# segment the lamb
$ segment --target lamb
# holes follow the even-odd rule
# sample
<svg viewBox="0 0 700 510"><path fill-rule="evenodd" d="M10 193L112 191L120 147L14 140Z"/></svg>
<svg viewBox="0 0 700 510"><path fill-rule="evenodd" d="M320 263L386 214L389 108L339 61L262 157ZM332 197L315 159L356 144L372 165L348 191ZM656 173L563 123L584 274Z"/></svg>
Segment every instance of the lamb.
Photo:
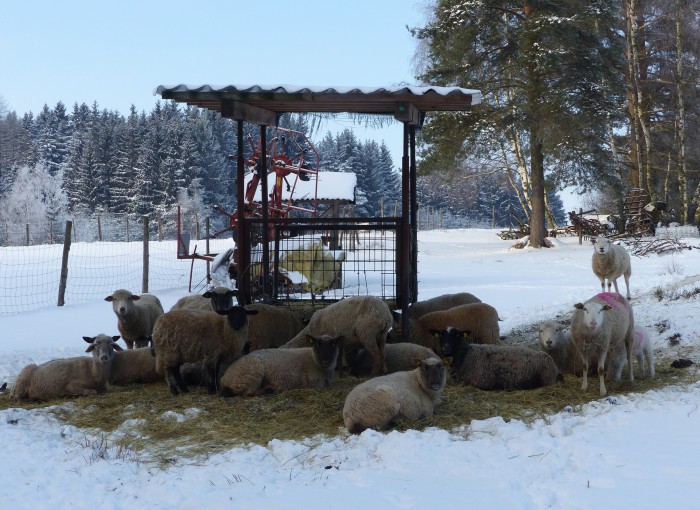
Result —
<svg viewBox="0 0 700 510"><path fill-rule="evenodd" d="M500 334L498 313L494 307L485 303L472 303L457 306L447 310L431 312L417 319L409 319L409 326L408 341L430 348L435 352L439 352L439 339L429 332L432 330L440 330L450 326L465 331L471 331L470 342L484 344L498 344ZM401 337L401 313L393 312L394 320L390 342L397 342Z"/></svg>
<svg viewBox="0 0 700 510"><path fill-rule="evenodd" d="M468 340L470 333L449 327L433 333L439 336L442 356L452 356L455 382L485 390L510 390L517 389L526 390L551 385L563 380L562 375L553 360L547 353L521 346L489 345L472 344Z"/></svg>
<svg viewBox="0 0 700 510"><path fill-rule="evenodd" d="M398 371L411 370L415 368L415 359L440 358L430 349L421 345L405 342L398 342L400 343L387 344L384 351L387 373L393 373ZM353 360L349 363L350 367L350 374L357 377L367 377L371 372L372 362L372 358L366 350L360 349L355 355Z"/></svg>
<svg viewBox="0 0 700 510"><path fill-rule="evenodd" d="M326 334L316 337L306 335L311 347L292 349L264 349L254 351L240 358L230 365L220 380L220 390L224 396L237 396L250 397L289 389L306 388L322 389L327 387L333 382L339 349L344 337L332 337Z"/></svg>
<svg viewBox="0 0 700 510"><path fill-rule="evenodd" d="M430 312L446 310L460 305L474 303L479 303L482 301L472 294L464 292L462 293L446 294L413 303L408 307L408 318L416 319Z"/></svg>
<svg viewBox="0 0 700 510"><path fill-rule="evenodd" d="M150 294L134 295L129 290L119 289L111 295L106 297L105 301L111 302L114 312L118 319L118 329L128 349L148 346L153 328L156 321L164 312L161 302L155 295Z"/></svg>
<svg viewBox="0 0 700 510"><path fill-rule="evenodd" d="M613 244L608 238L599 235L595 240L593 245L592 268L595 275L599 278L601 285L601 292L606 292L605 283L607 279L607 292L611 292L611 282L614 284L615 292L619 294L617 280L620 276L624 276L626 288L626 295L627 299L631 299L629 288L629 281L631 274L631 264L629 254L623 246Z"/></svg>
<svg viewBox="0 0 700 510"><path fill-rule="evenodd" d="M124 386L139 383L151 383L163 380L163 376L156 373L155 364L155 359L149 347L131 349L115 352L114 358L108 381L110 385Z"/></svg>
<svg viewBox="0 0 700 510"><path fill-rule="evenodd" d="M100 334L95 337L82 337L89 345L86 351L92 353L92 357L85 356L53 360L41 365L31 364L25 367L20 373L10 393L10 399L14 401L25 400L46 400L66 396L81 396L92 395L105 392L115 351L121 351L121 347L115 343L120 337Z"/></svg>
<svg viewBox="0 0 700 510"><path fill-rule="evenodd" d="M248 339L244 352L248 352L263 349L274 348L282 346L294 337L303 329L303 325L300 319L290 309L262 303L256 303L247 306L247 309L258 311L257 315L251 317L249 326Z"/></svg>
<svg viewBox="0 0 700 510"><path fill-rule="evenodd" d="M446 368L452 362L450 358L442 359L428 358L423 360L415 359L415 369L408 371L401 371L369 379L354 387L346 397L343 410L344 424L350 433L359 433L369 428L379 430L391 425L400 420L415 421L424 418L432 418L435 404L439 402L446 383Z"/></svg>
<svg viewBox="0 0 700 510"><path fill-rule="evenodd" d="M236 305L225 311L209 312L184 309L170 311L160 316L153 329L153 346L156 358L156 372L164 376L172 394L177 395L189 391L180 373L180 366L187 362L200 363L209 376L207 380L210 394L216 391L216 375L220 367L237 359L243 352L248 333L248 315L255 315L258 311L248 310L242 306Z"/></svg>
<svg viewBox="0 0 700 510"><path fill-rule="evenodd" d="M295 347L303 347L307 341L307 334L316 337L326 334L334 337L343 336L344 340L343 349L356 349L363 348L371 354L373 359L371 375L375 376L386 371L384 359L384 349L388 332L391 326L392 318L391 312L387 305L381 298L373 296L353 296L334 303L314 313L309 322L299 333L282 347L286 348ZM342 360L338 364L338 368L342 368Z"/></svg>
<svg viewBox="0 0 700 510"><path fill-rule="evenodd" d="M584 365L581 390L586 392L588 385L587 377L589 365L596 360L600 384L599 388L601 397L607 394L604 377L612 375L615 381L620 380L623 365L619 360L622 356L619 351L625 349L628 364L632 368L632 354L634 335L634 321L632 308L629 303L622 295L615 293L599 293L583 303L574 304L575 309L572 319L571 334L573 343L580 352ZM605 361L609 354L611 359L606 372ZM633 370L630 370L630 381L634 381Z"/></svg>
<svg viewBox="0 0 700 510"><path fill-rule="evenodd" d="M570 374L581 377L583 369L583 363L581 355L575 346L572 341L570 329L565 325L555 321L548 320L533 328L538 332L538 342L543 351L550 355L561 372Z"/></svg>
<svg viewBox="0 0 700 510"><path fill-rule="evenodd" d="M640 373L646 377L655 378L655 371L653 349L647 330L635 325L633 334L634 342L631 356L635 357L640 368ZM627 362L625 349L618 349L616 360L616 366L623 366Z"/></svg>
<svg viewBox="0 0 700 510"><path fill-rule="evenodd" d="M214 287L201 295L197 294L185 296L181 298L172 306L170 310L182 309L185 308L195 310L209 311L226 310L233 305L233 296L237 295L237 291L224 287Z"/></svg>

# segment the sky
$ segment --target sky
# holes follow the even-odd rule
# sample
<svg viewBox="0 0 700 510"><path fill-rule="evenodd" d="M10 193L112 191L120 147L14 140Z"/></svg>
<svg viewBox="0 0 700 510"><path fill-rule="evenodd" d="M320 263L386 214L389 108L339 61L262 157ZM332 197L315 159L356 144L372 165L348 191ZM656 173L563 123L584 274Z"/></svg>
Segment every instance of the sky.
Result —
<svg viewBox="0 0 700 510"><path fill-rule="evenodd" d="M416 42L405 28L424 25L424 0L357 0L350 2L332 2L321 0L303 0L292 3L280 0L252 1L225 0L189 1L80 1L27 0L3 3L0 36L0 93L9 110L21 116L30 111L37 115L45 104L52 108L61 100L70 112L74 103L91 105L95 100L100 107L127 115L131 106L149 112L160 97L153 94L158 85L209 85L281 84L319 86L369 86L418 85L413 64ZM395 159L401 158L401 131L399 123L388 128L366 130L356 126L358 139L385 141ZM348 121L329 121L323 132L355 127Z"/></svg>
<svg viewBox="0 0 700 510"><path fill-rule="evenodd" d="M657 374L673 372L669 361L682 357L694 360L685 383L661 385L648 391L621 394L613 382L606 397L597 395L597 383L589 384L590 404L569 406L528 423L496 417L469 421L451 431L437 428L373 431L351 436L341 425L332 437L313 435L298 441L275 440L259 445L239 445L218 453L194 459L175 456L166 468L150 463L148 451L120 452L113 444L124 434L139 434L139 421L127 418L114 432L80 429L57 420L48 405L29 410L18 404L0 412L0 449L5 469L0 479L0 506L16 509L115 509L140 507L158 510L209 508L317 510L371 508L395 509L444 508L539 510L544 508L594 510L602 506L624 509L685 508L700 497L700 443L696 440L700 422L700 335L697 328L698 297L659 300L656 295L677 296L697 288L700 277L700 239L693 228L670 234L694 249L666 255L632 256L631 301L637 326L647 330L653 344ZM575 304L600 292L599 282L590 269L592 247L574 237L557 237L551 249L515 249L492 229L419 231L419 298L426 299L444 293L469 291L498 310L504 345L518 340L535 349L537 337L531 326L547 319L569 318ZM111 306L100 297L60 307L52 306L0 316L0 382L12 384L18 372L28 363L42 363L60 357L85 356L82 335L118 334ZM187 287L152 289L167 310L187 292ZM100 280L106 296L127 279L128 268L118 268ZM194 406L185 414L165 412L161 419L195 420L204 410ZM110 253L125 243L77 243L71 251L80 249L79 244L92 244L96 261L101 246ZM210 399L222 398L199 388L204 409ZM54 296L54 289L44 285L44 290ZM40 252L42 246L22 249Z"/></svg>

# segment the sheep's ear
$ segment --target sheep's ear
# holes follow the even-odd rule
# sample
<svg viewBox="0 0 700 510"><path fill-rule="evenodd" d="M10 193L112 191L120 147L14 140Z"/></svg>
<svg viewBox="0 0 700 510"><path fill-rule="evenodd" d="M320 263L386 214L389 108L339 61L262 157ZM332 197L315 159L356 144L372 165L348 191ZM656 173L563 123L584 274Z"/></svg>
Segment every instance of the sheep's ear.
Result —
<svg viewBox="0 0 700 510"><path fill-rule="evenodd" d="M214 296L213 292L208 291L202 294L203 299L204 298L208 299Z"/></svg>
<svg viewBox="0 0 700 510"><path fill-rule="evenodd" d="M437 338L439 338L441 333L440 330L432 329L429 330L429 331L431 335L432 335Z"/></svg>
<svg viewBox="0 0 700 510"><path fill-rule="evenodd" d="M106 297L105 296L104 300L110 302L114 301L114 297L111 295Z"/></svg>
<svg viewBox="0 0 700 510"><path fill-rule="evenodd" d="M470 330L465 330L461 332L461 334L463 338L467 338L471 335L472 331Z"/></svg>
<svg viewBox="0 0 700 510"><path fill-rule="evenodd" d="M414 364L416 367L420 367L424 365L423 364L422 360L418 359L419 358L414 358Z"/></svg>
<svg viewBox="0 0 700 510"><path fill-rule="evenodd" d="M611 306L607 304L603 306L602 309L607 311L608 310L612 309L612 306Z"/></svg>
<svg viewBox="0 0 700 510"><path fill-rule="evenodd" d="M138 295L133 295L129 298L133 301L137 301L141 299L142 298Z"/></svg>
<svg viewBox="0 0 700 510"><path fill-rule="evenodd" d="M114 335L116 336L112 336L113 341L115 342L120 339L120 336L118 335Z"/></svg>
<svg viewBox="0 0 700 510"><path fill-rule="evenodd" d="M306 336L308 342L312 344L314 343L316 339L312 336L313 335L308 334Z"/></svg>
<svg viewBox="0 0 700 510"><path fill-rule="evenodd" d="M260 312L257 310L250 310L246 309L246 314L249 315L256 315Z"/></svg>
<svg viewBox="0 0 700 510"><path fill-rule="evenodd" d="M91 344L94 343L96 337L91 337L83 336L84 341Z"/></svg>
<svg viewBox="0 0 700 510"><path fill-rule="evenodd" d="M95 348L96 347L95 344L90 344L92 345L89 345L85 352L89 353L93 351Z"/></svg>
<svg viewBox="0 0 700 510"><path fill-rule="evenodd" d="M112 344L113 349L116 351L123 351L122 347L118 344L116 343L116 339Z"/></svg>
<svg viewBox="0 0 700 510"><path fill-rule="evenodd" d="M576 303L574 306L574 308L581 310L584 308L582 303Z"/></svg>
<svg viewBox="0 0 700 510"><path fill-rule="evenodd" d="M452 364L453 358L451 357L447 357L442 359L442 364L445 366L449 366Z"/></svg>

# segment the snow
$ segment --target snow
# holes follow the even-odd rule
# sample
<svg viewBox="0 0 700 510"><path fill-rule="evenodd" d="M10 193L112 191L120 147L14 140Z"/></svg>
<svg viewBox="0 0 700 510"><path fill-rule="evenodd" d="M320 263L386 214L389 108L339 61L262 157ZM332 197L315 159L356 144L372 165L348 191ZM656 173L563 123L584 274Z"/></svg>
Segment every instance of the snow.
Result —
<svg viewBox="0 0 700 510"><path fill-rule="evenodd" d="M309 181L304 181L293 175L288 176L289 188L286 184L282 184L282 201L287 202L291 197L295 201L314 201L314 194L317 200L343 200L355 203L355 189L357 185L357 178L355 173L349 172L337 172L321 171L314 175L311 173ZM274 184L275 174L271 172L268 176L268 189L271 193ZM253 201L261 203L261 187L257 186ZM246 190L248 184L254 177L253 173L245 174L244 184Z"/></svg>
<svg viewBox="0 0 700 510"><path fill-rule="evenodd" d="M178 459L168 468L158 468L103 447L99 435L58 422L49 408L24 409L17 406L0 412L0 449L5 470L0 480L1 501L5 508L142 508L337 509L377 508L402 509L425 507L486 509L499 508L523 509L666 508L689 507L700 495L700 448L696 438L700 423L700 378L694 365L688 368L695 382L660 387L644 393L616 394L613 385L609 396L528 423L496 417L472 421L454 430L367 431L351 437L341 428L335 437L314 437L299 441L273 441L263 446L241 446L202 460ZM497 308L505 336L538 321L570 313L573 304L599 292L599 285L590 268L591 245L572 237L553 239L553 249L515 249L495 235L495 230L420 231L419 236L419 298L467 290ZM631 292L636 322L651 331L657 364L687 356L700 342L697 327L698 297L657 300L659 292L675 297L700 286L700 251L694 249L668 255L632 256ZM83 354L81 335L117 334L111 309L99 298L86 303L0 316L0 381L12 382L18 371L27 363ZM166 310L188 291L184 287L158 293ZM193 408L182 414L173 413L172 420L186 420L200 411ZM681 242L698 248L700 238L686 238ZM679 334L679 345L671 348L667 338ZM667 329L661 334L656 325L664 321Z"/></svg>

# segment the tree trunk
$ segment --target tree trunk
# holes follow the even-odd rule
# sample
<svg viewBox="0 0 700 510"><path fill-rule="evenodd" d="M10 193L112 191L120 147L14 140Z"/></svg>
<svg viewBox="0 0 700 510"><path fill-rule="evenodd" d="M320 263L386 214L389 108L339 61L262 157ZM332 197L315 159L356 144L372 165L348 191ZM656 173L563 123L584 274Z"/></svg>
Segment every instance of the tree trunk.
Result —
<svg viewBox="0 0 700 510"><path fill-rule="evenodd" d="M683 54L683 50L681 24L681 0L675 0L675 7L676 49L676 83L677 107L678 109L676 127L676 134L678 141L679 154L678 155L678 177L680 208L679 220L684 225L688 220L689 207L686 172L685 127L685 106L683 90Z"/></svg>

